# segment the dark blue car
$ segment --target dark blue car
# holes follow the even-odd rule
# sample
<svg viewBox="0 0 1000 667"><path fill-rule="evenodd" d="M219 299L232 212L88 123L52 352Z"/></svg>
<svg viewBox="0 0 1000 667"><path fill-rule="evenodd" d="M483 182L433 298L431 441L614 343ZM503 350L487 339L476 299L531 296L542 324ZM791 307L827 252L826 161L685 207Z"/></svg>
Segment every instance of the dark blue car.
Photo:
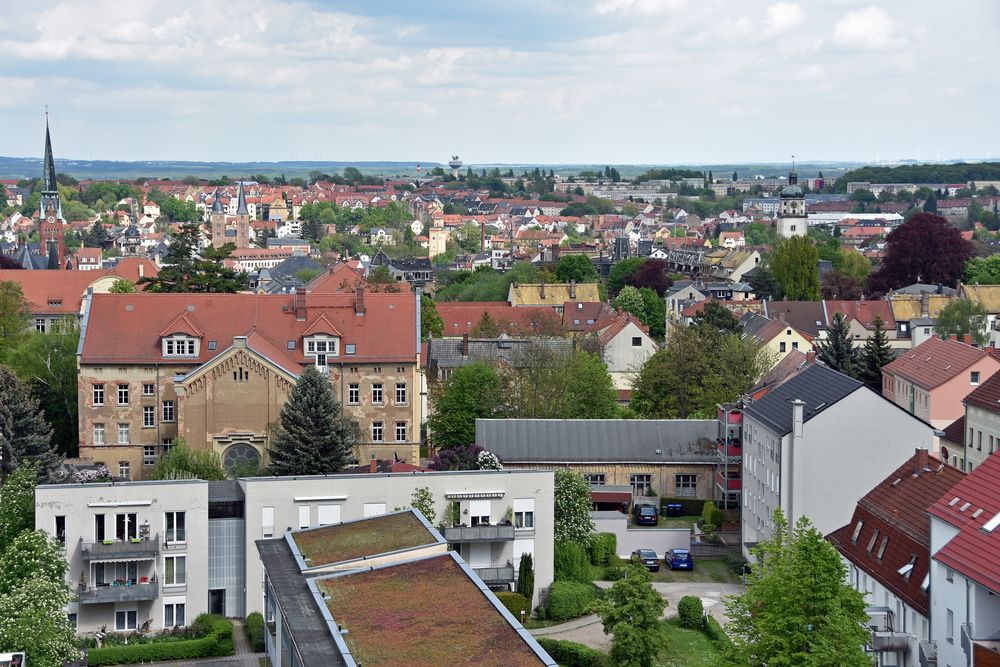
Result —
<svg viewBox="0 0 1000 667"><path fill-rule="evenodd" d="M638 525L647 525L656 526L658 522L658 517L656 508L650 505L641 505L636 507L634 512L635 516L635 523Z"/></svg>
<svg viewBox="0 0 1000 667"><path fill-rule="evenodd" d="M666 552L664 560L665 564L672 570L693 570L694 563L690 552L686 549L671 549Z"/></svg>

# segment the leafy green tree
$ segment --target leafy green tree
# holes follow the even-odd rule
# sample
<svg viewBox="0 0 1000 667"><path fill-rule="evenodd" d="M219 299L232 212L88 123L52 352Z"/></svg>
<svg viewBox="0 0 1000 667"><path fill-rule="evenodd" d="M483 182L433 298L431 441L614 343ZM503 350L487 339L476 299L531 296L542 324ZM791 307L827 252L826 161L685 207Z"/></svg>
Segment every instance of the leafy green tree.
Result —
<svg viewBox="0 0 1000 667"><path fill-rule="evenodd" d="M639 268L647 259L639 257L630 257L615 264L611 269L608 280L608 292L616 295L626 283L626 278Z"/></svg>
<svg viewBox="0 0 1000 667"><path fill-rule="evenodd" d="M328 474L340 472L353 461L352 447L358 435L355 423L342 415L340 406L333 393L328 379L314 366L309 365L304 369L281 411L278 425L271 440L269 451L271 472L280 475Z"/></svg>
<svg viewBox="0 0 1000 667"><path fill-rule="evenodd" d="M17 535L4 549L0 555L0 596L7 595L23 585L25 581L32 579L42 579L60 582L64 581L68 565L62 554L62 544L42 530L26 530Z"/></svg>
<svg viewBox="0 0 1000 667"><path fill-rule="evenodd" d="M937 198L932 192L925 200L922 208L924 212L933 213L937 213L938 208L937 203Z"/></svg>
<svg viewBox="0 0 1000 667"><path fill-rule="evenodd" d="M980 302L967 299L954 299L939 311L935 327L936 331L943 339L955 334L961 341L966 334L971 335L974 343L978 346L985 346L988 342L987 328L988 312Z"/></svg>
<svg viewBox="0 0 1000 667"><path fill-rule="evenodd" d="M837 312L834 316L826 338L818 343L818 358L828 366L833 369L850 376L854 376L858 353L854 346L849 329L849 325L843 313Z"/></svg>
<svg viewBox="0 0 1000 667"><path fill-rule="evenodd" d="M864 648L869 638L866 621L864 594L854 590L846 581L846 567L836 549L803 517L790 529L779 507L774 516L774 537L759 544L754 550L757 562L748 575L746 591L727 600L726 607L730 622L727 629L733 643L724 647L726 664L742 667L830 667L871 667L872 661Z"/></svg>
<svg viewBox="0 0 1000 667"><path fill-rule="evenodd" d="M644 317L640 317L640 321L649 328L649 333L653 338L662 339L665 334L666 306L665 300L653 290L647 287L641 287L638 291L643 304Z"/></svg>
<svg viewBox="0 0 1000 667"><path fill-rule="evenodd" d="M495 338L500 335L501 330L497 322L490 316L489 312L484 310L483 314L470 332L473 337L480 338Z"/></svg>
<svg viewBox="0 0 1000 667"><path fill-rule="evenodd" d="M562 379L558 388L562 390L562 402L565 408L560 418L566 419L610 419L618 416L617 393L607 367L598 355L580 351L569 357L564 363L560 374Z"/></svg>
<svg viewBox="0 0 1000 667"><path fill-rule="evenodd" d="M784 296L781 286L775 277L773 272L767 266L759 266L754 275L750 278L749 284L753 289L755 296L760 299L781 300Z"/></svg>
<svg viewBox="0 0 1000 667"><path fill-rule="evenodd" d="M878 270L869 277L868 287L871 292L881 293L918 282L954 286L963 275L966 262L973 254L974 249L971 243L962 238L959 230L941 217L930 213L918 213L887 235L885 256Z"/></svg>
<svg viewBox="0 0 1000 667"><path fill-rule="evenodd" d="M205 480L224 480L227 476L217 453L204 450L192 450L183 438L176 438L170 450L159 459L152 473L151 478L157 480L197 479Z"/></svg>
<svg viewBox="0 0 1000 667"><path fill-rule="evenodd" d="M697 313L693 319L693 323L697 326L707 326L716 331L723 333L734 333L738 334L742 331L742 327L737 319L732 312L719 302L712 300L707 300L701 310Z"/></svg>
<svg viewBox="0 0 1000 667"><path fill-rule="evenodd" d="M5 595L0 595L0 652L25 651L28 665L42 667L61 667L65 663L79 659L80 653L75 644L75 633L66 614L66 607L71 599L67 585L62 581L37 578L24 581L22 585Z"/></svg>
<svg viewBox="0 0 1000 667"><path fill-rule="evenodd" d="M109 293L121 294L134 293L137 291L134 284L131 281L123 279L116 279L109 289Z"/></svg>
<svg viewBox="0 0 1000 667"><path fill-rule="evenodd" d="M882 385L882 367L891 362L894 358L884 326L884 322L880 316L876 315L874 321L874 332L865 342L860 355L858 371L856 376L876 392L881 393Z"/></svg>
<svg viewBox="0 0 1000 667"><path fill-rule="evenodd" d="M561 256L555 268L555 274L558 280L567 283L574 279L577 283L597 282L598 277L597 271L589 257L584 254L574 254Z"/></svg>
<svg viewBox="0 0 1000 667"><path fill-rule="evenodd" d="M630 285L624 285L618 293L618 296L613 300L612 304L616 309L633 314L641 321L648 319L646 304L640 292L640 290Z"/></svg>
<svg viewBox="0 0 1000 667"><path fill-rule="evenodd" d="M422 513L429 523L433 524L436 518L433 495L428 487L417 487L411 495L411 507L418 510ZM407 507L398 507L393 510L398 511Z"/></svg>
<svg viewBox="0 0 1000 667"><path fill-rule="evenodd" d="M421 294L421 338L424 342L431 336L439 339L443 334L443 321L438 312L434 300L425 294Z"/></svg>
<svg viewBox="0 0 1000 667"><path fill-rule="evenodd" d="M629 667L652 667L657 654L665 645L663 635L660 631L660 625L667 602L652 586L652 577L644 566L634 563L627 566L624 577L613 584L607 591L598 609L605 633L613 636L610 654L614 664Z"/></svg>
<svg viewBox="0 0 1000 667"><path fill-rule="evenodd" d="M437 397L434 414L427 420L435 443L439 448L452 448L475 442L475 419L480 418L500 418L507 414L508 384L492 367L476 362L455 370L445 383L435 390Z"/></svg>
<svg viewBox="0 0 1000 667"><path fill-rule="evenodd" d="M29 325L31 321L31 314L20 283L16 281L0 281L0 357L6 357L6 352L12 348L29 333Z"/></svg>
<svg viewBox="0 0 1000 667"><path fill-rule="evenodd" d="M995 254L985 257L974 257L968 260L965 265L965 277L964 282L967 284L989 285L1000 284L1000 254Z"/></svg>
<svg viewBox="0 0 1000 667"><path fill-rule="evenodd" d="M198 247L200 233L197 225L185 223L180 233L174 236L164 259L164 265L156 277L145 277L139 282L147 285L146 291L155 292L236 293L245 288L245 274L225 266L223 262L235 249L235 244L228 243L219 248L207 247L199 252Z"/></svg>
<svg viewBox="0 0 1000 667"><path fill-rule="evenodd" d="M871 262L863 255L852 248L846 247L841 247L834 261L835 268L858 281L862 286L867 278L871 268Z"/></svg>
<svg viewBox="0 0 1000 667"><path fill-rule="evenodd" d="M45 420L37 400L31 396L27 385L21 382L9 368L0 366L0 456L0 477L5 477L27 461L37 463L39 478L47 482L54 473L61 460L51 442L51 427Z"/></svg>
<svg viewBox="0 0 1000 667"><path fill-rule="evenodd" d="M0 556L4 553L5 548L12 543L15 537L34 528L35 509L34 504L34 496L38 473L36 464L28 462L16 469L0 487Z"/></svg>
<svg viewBox="0 0 1000 667"><path fill-rule="evenodd" d="M365 285L368 290L374 293L400 293L400 284L393 276L390 270L385 266L376 266L370 270L365 280Z"/></svg>
<svg viewBox="0 0 1000 667"><path fill-rule="evenodd" d="M786 298L790 300L820 300L820 286L818 268L819 253L809 237L794 237L782 241L775 249L770 259L770 267Z"/></svg>
<svg viewBox="0 0 1000 667"><path fill-rule="evenodd" d="M587 549L594 534L594 525L590 514L592 506L589 486L582 474L567 468L560 468L555 471L554 502L554 538L556 542L572 542Z"/></svg>

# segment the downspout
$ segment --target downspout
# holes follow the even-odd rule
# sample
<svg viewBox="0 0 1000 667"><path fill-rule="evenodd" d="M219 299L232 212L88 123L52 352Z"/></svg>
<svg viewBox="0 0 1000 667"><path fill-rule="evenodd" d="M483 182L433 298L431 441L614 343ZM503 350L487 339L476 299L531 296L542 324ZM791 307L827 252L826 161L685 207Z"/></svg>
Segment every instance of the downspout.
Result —
<svg viewBox="0 0 1000 667"><path fill-rule="evenodd" d="M416 430L415 439L418 444L418 462L419 460L419 447L421 443L421 436L424 419L424 389L424 376L421 367L421 344L422 328L421 324L422 304L422 287L417 285L415 291L415 302L416 306L415 329L416 336L415 345L415 357L416 363L414 376L417 384L413 393L416 398L418 414L418 423L413 426Z"/></svg>

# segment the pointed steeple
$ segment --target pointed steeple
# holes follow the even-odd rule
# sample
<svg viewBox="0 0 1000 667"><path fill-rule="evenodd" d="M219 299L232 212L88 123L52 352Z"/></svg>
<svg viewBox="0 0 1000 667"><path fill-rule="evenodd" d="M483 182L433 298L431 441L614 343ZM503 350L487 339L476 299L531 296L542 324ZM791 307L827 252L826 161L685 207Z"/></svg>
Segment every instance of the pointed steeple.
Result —
<svg viewBox="0 0 1000 667"><path fill-rule="evenodd" d="M244 190L243 181L241 180L239 185L238 198L238 204L237 208L236 215L249 215L245 194Z"/></svg>
<svg viewBox="0 0 1000 667"><path fill-rule="evenodd" d="M213 198L213 203L211 211L213 213L224 213L225 211L221 200L221 196L220 189L217 187L214 193Z"/></svg>
<svg viewBox="0 0 1000 667"><path fill-rule="evenodd" d="M47 112L46 113L46 124L45 141L42 192L57 192L57 187L56 174L52 149Z"/></svg>

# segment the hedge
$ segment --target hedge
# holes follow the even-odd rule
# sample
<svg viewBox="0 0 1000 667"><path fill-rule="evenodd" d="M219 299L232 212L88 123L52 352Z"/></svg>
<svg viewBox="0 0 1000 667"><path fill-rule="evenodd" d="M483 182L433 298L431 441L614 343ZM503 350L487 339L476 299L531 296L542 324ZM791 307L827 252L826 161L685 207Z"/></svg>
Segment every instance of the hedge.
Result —
<svg viewBox="0 0 1000 667"><path fill-rule="evenodd" d="M518 621L529 616L531 609L531 604L522 594L510 591L503 591L495 593L498 599ZM525 613L525 617L520 616L522 609Z"/></svg>
<svg viewBox="0 0 1000 667"><path fill-rule="evenodd" d="M549 590L548 605L546 617L555 620L565 620L579 617L589 612L592 605L597 599L596 592L592 584L588 584L572 581L554 581Z"/></svg>
<svg viewBox="0 0 1000 667"><path fill-rule="evenodd" d="M607 657L601 652L584 645L575 642L544 637L538 637L537 641L553 660L563 667L604 667L609 664Z"/></svg>
<svg viewBox="0 0 1000 667"><path fill-rule="evenodd" d="M732 643L729 637L725 632L720 623L713 617L709 615L706 620L706 624L704 630L705 634L712 640L724 645Z"/></svg>
<svg viewBox="0 0 1000 667"><path fill-rule="evenodd" d="M197 634L206 633L201 638L188 640L89 649L87 656L88 664L92 667L101 667L105 665L116 665L175 660L184 660L207 657L217 657L233 655L235 650L232 640L232 623L222 617L203 614L196 619L192 626L192 631Z"/></svg>
<svg viewBox="0 0 1000 667"><path fill-rule="evenodd" d="M245 623L245 629L249 643L250 643L254 652L261 652L265 651L265 626L264 619L261 613L257 612L253 612L247 616Z"/></svg>
<svg viewBox="0 0 1000 667"><path fill-rule="evenodd" d="M685 516L701 516L704 508L704 500L692 498L661 498L660 505L661 507L667 504L678 504L682 505L682 511Z"/></svg>
<svg viewBox="0 0 1000 667"><path fill-rule="evenodd" d="M717 528L721 527L724 516L722 510L717 507L713 501L705 501L702 512L702 519L704 524L708 524Z"/></svg>
<svg viewBox="0 0 1000 667"><path fill-rule="evenodd" d="M698 629L702 628L703 606L701 599L695 596L683 596L678 604L678 617L680 624L684 627L694 629Z"/></svg>
<svg viewBox="0 0 1000 667"><path fill-rule="evenodd" d="M588 554L583 547L574 542L557 542L554 549L554 577L556 581L563 580L574 581L584 583L591 583L591 579Z"/></svg>
<svg viewBox="0 0 1000 667"><path fill-rule="evenodd" d="M591 543L590 552L591 563L595 565L606 565L617 559L617 539L614 533L603 532L597 534Z"/></svg>

